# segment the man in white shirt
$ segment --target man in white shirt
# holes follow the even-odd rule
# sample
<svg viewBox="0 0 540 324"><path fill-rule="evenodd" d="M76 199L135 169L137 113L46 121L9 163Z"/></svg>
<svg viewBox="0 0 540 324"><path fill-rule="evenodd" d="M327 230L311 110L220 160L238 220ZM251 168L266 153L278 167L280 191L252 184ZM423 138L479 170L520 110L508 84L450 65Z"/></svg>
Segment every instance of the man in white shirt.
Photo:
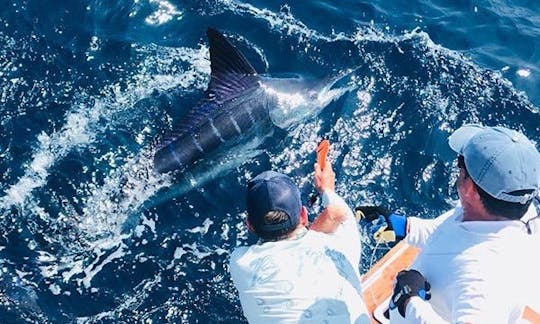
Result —
<svg viewBox="0 0 540 324"><path fill-rule="evenodd" d="M316 163L315 168L315 186L322 196L322 201L325 211L317 217L308 229L307 209L302 205L299 190L290 178L277 172L265 171L250 181L247 188L247 222L249 229L259 237L259 243L250 246L239 247L230 256L230 271L233 282L238 291L244 314L250 323L370 323L362 298L359 272L360 252L361 245L356 219L348 206L335 192L335 176L328 162L323 171Z"/></svg>
<svg viewBox="0 0 540 324"><path fill-rule="evenodd" d="M384 215L398 238L405 236L405 242L420 248L421 252L409 270L401 272L397 277L390 307L390 323L517 323L526 305L538 309L540 301L540 269L537 258L540 246L537 213L532 201L537 196L540 186L540 154L533 144L521 133L502 127L485 127L477 125L465 125L454 132L449 139L450 146L458 155L459 178L456 182L461 205L431 221L414 217L405 218L395 214ZM361 206L359 209L372 214L373 210Z"/></svg>

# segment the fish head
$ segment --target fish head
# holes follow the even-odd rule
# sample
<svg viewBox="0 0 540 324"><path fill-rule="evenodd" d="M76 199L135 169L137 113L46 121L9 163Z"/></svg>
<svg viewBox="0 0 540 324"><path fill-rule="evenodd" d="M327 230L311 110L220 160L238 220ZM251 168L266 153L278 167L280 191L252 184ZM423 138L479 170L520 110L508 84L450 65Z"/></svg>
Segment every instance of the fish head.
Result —
<svg viewBox="0 0 540 324"><path fill-rule="evenodd" d="M261 81L261 86L269 98L268 110L273 123L280 128L287 128L299 123L304 120L316 115L333 101L338 99L343 95L355 87L347 84L336 87L337 83L341 84L346 75L350 74L350 72L346 74L341 73L336 76L319 79L306 79L299 77L285 79L271 78L266 78Z"/></svg>

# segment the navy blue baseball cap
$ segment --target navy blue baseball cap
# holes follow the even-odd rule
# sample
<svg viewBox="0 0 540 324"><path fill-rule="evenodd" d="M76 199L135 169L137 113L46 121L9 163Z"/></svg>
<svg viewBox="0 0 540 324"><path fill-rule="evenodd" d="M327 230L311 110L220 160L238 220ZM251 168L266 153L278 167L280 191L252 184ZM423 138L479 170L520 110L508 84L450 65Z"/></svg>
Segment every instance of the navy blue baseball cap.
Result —
<svg viewBox="0 0 540 324"><path fill-rule="evenodd" d="M300 191L292 179L285 175L274 171L264 171L249 182L247 188L247 199L246 203L247 207L248 219L257 234L267 234L278 233L282 231L296 227L299 223L302 206ZM271 211L281 211L288 215L287 219L277 223L266 223L265 218L266 214Z"/></svg>
<svg viewBox="0 0 540 324"><path fill-rule="evenodd" d="M540 154L532 142L525 136L519 132L503 127L489 127L473 124L468 124L457 129L449 138L449 145L456 152L464 157L465 166L473 181L481 188L494 198L509 202L525 204L535 197L538 193L540 188Z"/></svg>

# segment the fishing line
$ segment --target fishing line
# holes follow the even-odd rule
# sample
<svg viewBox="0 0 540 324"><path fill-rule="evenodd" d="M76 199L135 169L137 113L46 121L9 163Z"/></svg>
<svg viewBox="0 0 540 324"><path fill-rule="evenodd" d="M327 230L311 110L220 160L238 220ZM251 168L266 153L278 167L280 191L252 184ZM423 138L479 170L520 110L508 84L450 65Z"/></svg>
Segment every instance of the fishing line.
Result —
<svg viewBox="0 0 540 324"><path fill-rule="evenodd" d="M385 247L381 247L382 250L383 248L387 251L391 249L391 248L388 243L389 242L385 242L382 240L380 240L376 241L376 246L370 245L370 246L372 249L369 265L369 268L373 268L372 267L374 263L375 255L379 248L379 245L384 242L385 244Z"/></svg>
<svg viewBox="0 0 540 324"><path fill-rule="evenodd" d="M376 240L376 245L373 247L371 244L370 246L372 249L372 251L369 264L369 269L372 269L374 263L375 255L378 249L380 244L383 243L383 240L378 240L377 242ZM371 290L371 296L370 296L372 300L378 300L378 298L375 294L375 290ZM389 247L388 242L384 242L387 250L390 250L390 245Z"/></svg>

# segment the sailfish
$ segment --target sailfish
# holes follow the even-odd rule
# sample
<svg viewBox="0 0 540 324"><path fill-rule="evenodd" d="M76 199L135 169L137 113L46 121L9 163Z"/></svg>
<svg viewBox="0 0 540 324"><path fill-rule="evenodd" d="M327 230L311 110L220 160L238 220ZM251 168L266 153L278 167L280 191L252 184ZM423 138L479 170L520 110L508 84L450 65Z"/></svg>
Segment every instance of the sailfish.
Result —
<svg viewBox="0 0 540 324"><path fill-rule="evenodd" d="M336 77L311 82L299 77L286 79L267 78L259 75L241 52L223 35L210 27L207 31L209 43L211 76L204 97L181 121L175 135L161 145L154 155L154 169L161 173L185 169L227 144L236 143L241 139L252 134L258 129L265 129L261 125L271 124L281 128L286 128L302 120L306 117L316 114L331 102L350 90L350 87L332 89L333 85L347 74L342 73Z"/></svg>

